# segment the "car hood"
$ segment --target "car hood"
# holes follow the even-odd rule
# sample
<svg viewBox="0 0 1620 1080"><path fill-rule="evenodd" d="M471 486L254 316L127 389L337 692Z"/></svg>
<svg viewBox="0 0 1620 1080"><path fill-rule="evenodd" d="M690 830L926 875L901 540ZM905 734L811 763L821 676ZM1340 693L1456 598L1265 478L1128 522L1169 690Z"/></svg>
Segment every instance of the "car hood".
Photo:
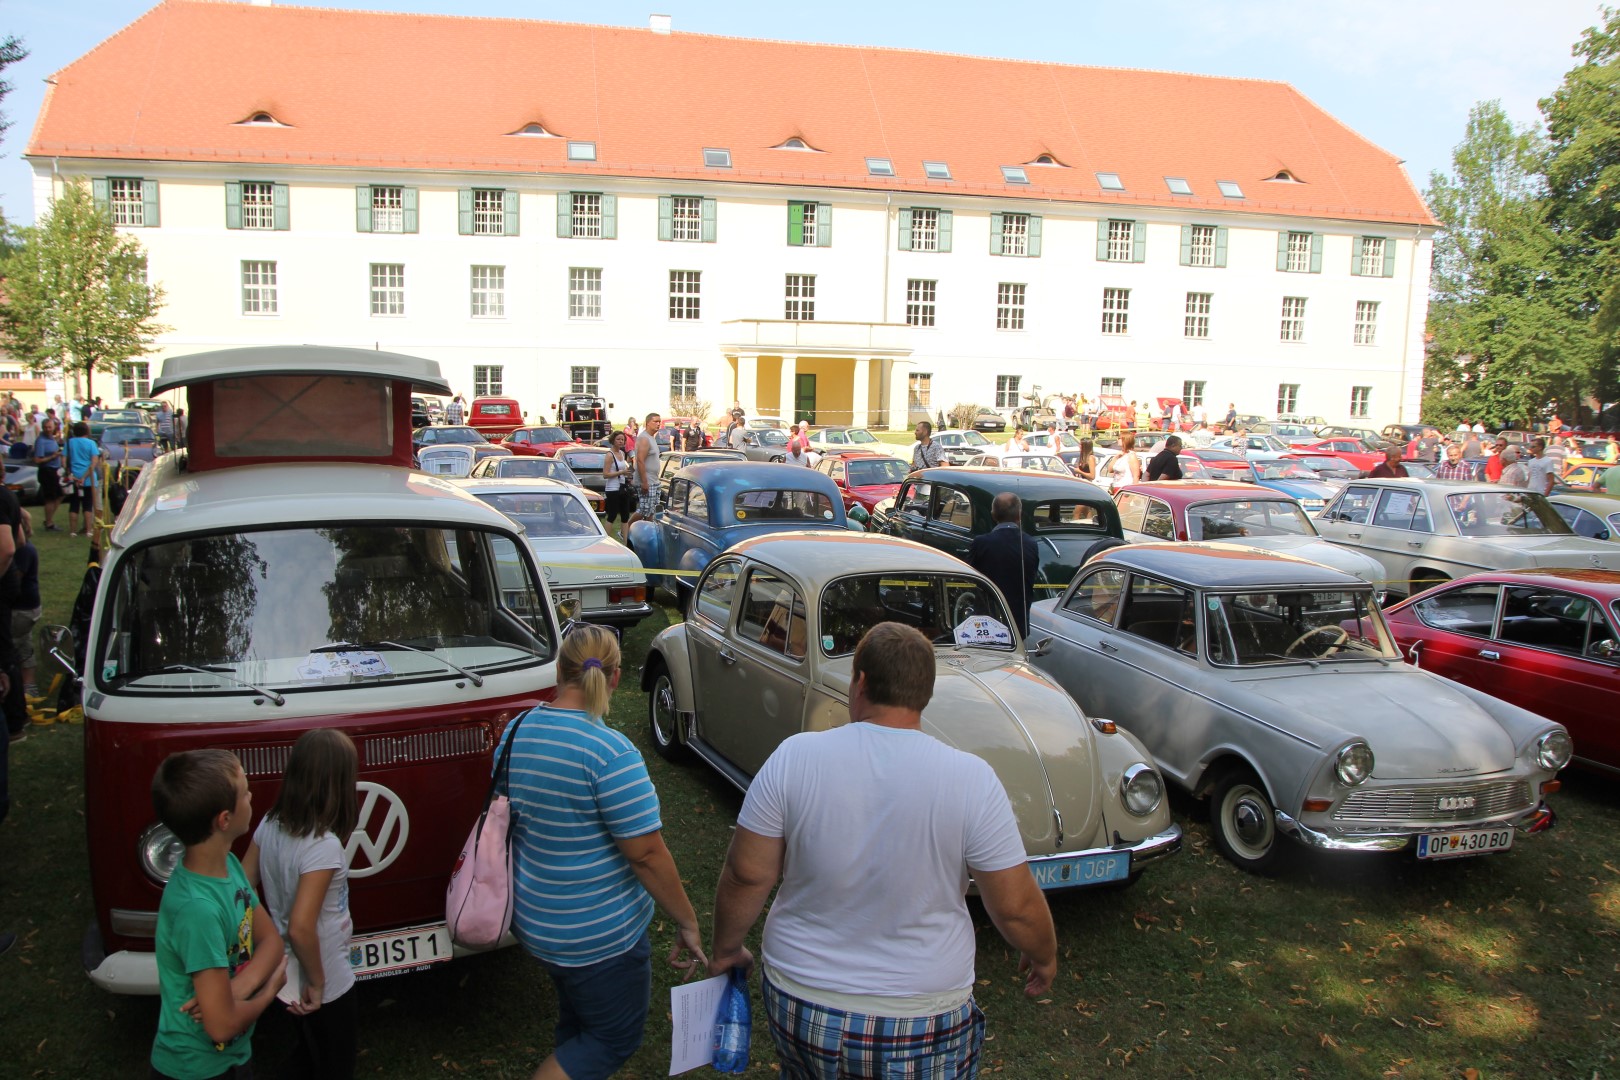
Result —
<svg viewBox="0 0 1620 1080"><path fill-rule="evenodd" d="M1415 668L1356 663L1354 671L1344 665L1332 664L1233 680L1243 689L1280 707L1277 716L1304 715L1348 737L1358 736L1366 740L1375 756L1374 777L1383 780L1449 779L1508 771L1515 766L1515 746L1502 724L1462 690L1446 680Z"/></svg>
<svg viewBox="0 0 1620 1080"><path fill-rule="evenodd" d="M529 545L549 584L556 588L576 588L595 584L642 583L646 580L642 566L635 554L622 544L605 536L588 537L529 538Z"/></svg>
<svg viewBox="0 0 1620 1080"><path fill-rule="evenodd" d="M1382 581L1387 575L1378 561L1353 549L1332 543L1320 537L1296 536L1280 536L1243 537L1223 542L1296 556L1348 573L1365 581L1376 583Z"/></svg>

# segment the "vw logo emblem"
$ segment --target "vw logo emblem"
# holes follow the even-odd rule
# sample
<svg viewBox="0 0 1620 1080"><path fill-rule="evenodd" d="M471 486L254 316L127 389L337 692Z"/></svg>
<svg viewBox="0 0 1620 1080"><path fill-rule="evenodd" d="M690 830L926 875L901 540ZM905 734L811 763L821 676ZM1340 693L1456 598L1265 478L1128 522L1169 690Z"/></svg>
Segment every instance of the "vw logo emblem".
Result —
<svg viewBox="0 0 1620 1080"><path fill-rule="evenodd" d="M408 839L409 817L403 800L389 788L369 781L362 781L357 784L360 801L357 825L347 844L346 853L350 865L349 878L363 878L377 874L394 862L402 852ZM363 866L359 858L362 853L366 859Z"/></svg>

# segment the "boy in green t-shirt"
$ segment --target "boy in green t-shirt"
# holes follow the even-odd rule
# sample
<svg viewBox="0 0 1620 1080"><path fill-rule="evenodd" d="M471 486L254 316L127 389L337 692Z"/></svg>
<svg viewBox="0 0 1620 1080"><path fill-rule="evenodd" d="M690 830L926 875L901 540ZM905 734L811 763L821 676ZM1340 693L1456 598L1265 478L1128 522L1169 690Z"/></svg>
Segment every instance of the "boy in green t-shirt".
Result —
<svg viewBox="0 0 1620 1080"><path fill-rule="evenodd" d="M184 856L165 885L157 920L156 953L162 1003L151 1058L153 1080L209 1080L248 1075L253 1024L285 982L285 957L281 939L257 898L230 846L251 828L251 796L242 766L232 753L222 750L198 750L171 754L160 766L153 779L152 796L158 818L185 846Z"/></svg>

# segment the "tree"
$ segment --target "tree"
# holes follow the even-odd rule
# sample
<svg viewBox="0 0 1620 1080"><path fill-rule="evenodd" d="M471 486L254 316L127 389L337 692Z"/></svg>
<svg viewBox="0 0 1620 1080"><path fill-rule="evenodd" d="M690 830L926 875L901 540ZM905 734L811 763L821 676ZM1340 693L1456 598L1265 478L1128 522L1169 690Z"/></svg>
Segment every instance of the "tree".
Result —
<svg viewBox="0 0 1620 1080"><path fill-rule="evenodd" d="M13 356L35 368L84 377L85 397L91 396L93 372L116 372L118 364L152 351L156 337L170 329L156 322L164 291L146 281L146 257L137 239L119 233L106 212L97 206L86 183L70 181L37 226L21 230L22 244L8 260L0 309L0 339Z"/></svg>
<svg viewBox="0 0 1620 1080"><path fill-rule="evenodd" d="M12 64L19 62L29 56L28 51L16 37L7 35L0 43L0 72ZM13 90L12 83L0 78L0 102ZM10 128L11 122L0 112L0 135Z"/></svg>

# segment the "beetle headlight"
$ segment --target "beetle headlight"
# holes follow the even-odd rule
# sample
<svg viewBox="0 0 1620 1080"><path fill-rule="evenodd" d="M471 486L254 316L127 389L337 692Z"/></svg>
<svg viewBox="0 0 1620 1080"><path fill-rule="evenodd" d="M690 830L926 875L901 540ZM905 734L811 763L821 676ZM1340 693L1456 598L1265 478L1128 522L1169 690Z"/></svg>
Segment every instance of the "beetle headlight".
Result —
<svg viewBox="0 0 1620 1080"><path fill-rule="evenodd" d="M139 841L140 856L143 870L158 883L166 883L183 856L184 846L168 828L160 823L154 823L143 832Z"/></svg>
<svg viewBox="0 0 1620 1080"><path fill-rule="evenodd" d="M1342 748L1337 755L1335 762L1335 772L1340 782L1347 786L1357 786L1371 776L1374 766L1374 754L1365 742L1354 742Z"/></svg>
<svg viewBox="0 0 1620 1080"><path fill-rule="evenodd" d="M1560 770L1568 764L1572 755L1573 746L1571 738L1564 729L1556 729L1541 736L1536 745L1536 760L1541 767L1553 771Z"/></svg>
<svg viewBox="0 0 1620 1080"><path fill-rule="evenodd" d="M1121 801L1126 810L1135 816L1145 816L1154 812L1161 803L1163 796L1163 784L1155 770L1143 763L1136 763L1124 771L1121 786Z"/></svg>

